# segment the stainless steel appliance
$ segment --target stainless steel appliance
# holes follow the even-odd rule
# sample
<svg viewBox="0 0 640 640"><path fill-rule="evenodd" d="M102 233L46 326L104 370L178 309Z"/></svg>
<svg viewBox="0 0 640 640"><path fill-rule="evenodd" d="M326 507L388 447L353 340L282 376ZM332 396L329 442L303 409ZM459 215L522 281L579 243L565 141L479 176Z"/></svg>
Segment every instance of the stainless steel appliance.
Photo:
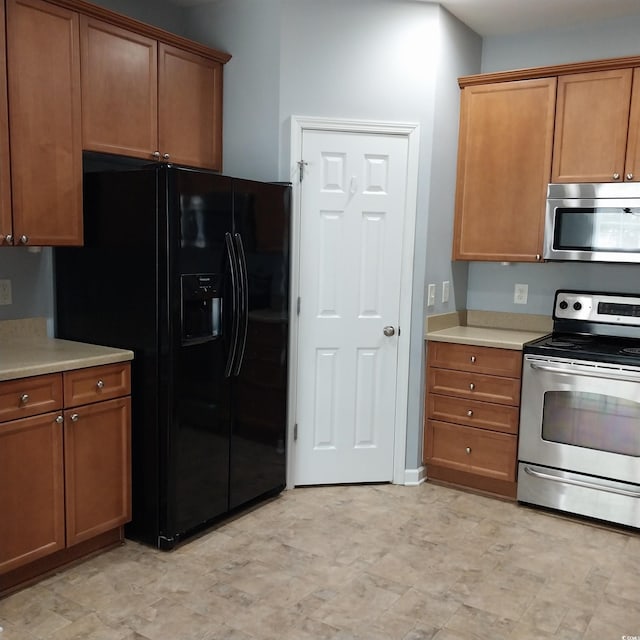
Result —
<svg viewBox="0 0 640 640"><path fill-rule="evenodd" d="M524 346L520 425L517 499L522 502L561 510L634 527L640 527L640 296L560 290L555 294L553 333Z"/></svg>
<svg viewBox="0 0 640 640"><path fill-rule="evenodd" d="M548 184L543 255L545 260L614 262L633 263L640 262L640 183L634 182L619 183L583 184Z"/></svg>
<svg viewBox="0 0 640 640"><path fill-rule="evenodd" d="M285 485L288 328L289 218L291 185L251 181L170 165L132 166L120 159L85 156L84 197L85 247L55 249L57 337L132 349L132 474L133 520L124 530L127 536L167 550L234 510L283 490Z"/></svg>

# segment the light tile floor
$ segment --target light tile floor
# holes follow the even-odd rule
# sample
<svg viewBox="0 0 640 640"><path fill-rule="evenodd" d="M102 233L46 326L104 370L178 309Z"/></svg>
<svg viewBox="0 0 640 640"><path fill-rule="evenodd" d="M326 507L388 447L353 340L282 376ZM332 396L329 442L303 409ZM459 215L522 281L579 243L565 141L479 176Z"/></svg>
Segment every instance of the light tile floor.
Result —
<svg viewBox="0 0 640 640"><path fill-rule="evenodd" d="M640 637L640 533L603 528L505 502L427 483L416 488L388 485L321 487L294 489L167 554L132 542L60 573L0 601L0 640L542 640L622 640L623 636Z"/></svg>

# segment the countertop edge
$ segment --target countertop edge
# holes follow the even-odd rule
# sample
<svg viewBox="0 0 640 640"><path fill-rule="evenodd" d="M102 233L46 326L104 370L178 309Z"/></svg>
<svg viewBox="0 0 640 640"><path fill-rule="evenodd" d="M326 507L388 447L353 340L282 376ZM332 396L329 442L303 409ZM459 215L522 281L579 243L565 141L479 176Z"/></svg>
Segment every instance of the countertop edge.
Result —
<svg viewBox="0 0 640 640"><path fill-rule="evenodd" d="M97 366L134 360L134 352L130 350L85 343L76 342L51 338L36 338L34 339L18 339L0 343L0 381L6 381Z"/></svg>
<svg viewBox="0 0 640 640"><path fill-rule="evenodd" d="M482 327L457 326L437 331L426 332L425 340L430 341L447 342L477 346L482 346L515 350L521 350L526 343L546 335L547 332L520 331L509 329L497 329Z"/></svg>

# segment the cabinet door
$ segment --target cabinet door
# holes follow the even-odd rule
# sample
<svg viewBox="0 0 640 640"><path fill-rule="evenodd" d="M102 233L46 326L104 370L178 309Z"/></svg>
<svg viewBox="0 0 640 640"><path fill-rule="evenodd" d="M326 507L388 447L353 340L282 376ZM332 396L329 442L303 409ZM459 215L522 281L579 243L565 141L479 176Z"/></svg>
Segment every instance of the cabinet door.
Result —
<svg viewBox="0 0 640 640"><path fill-rule="evenodd" d="M65 467L67 546L71 546L126 523L131 519L131 459L130 436L131 415L130 398L126 397L88 405L65 411Z"/></svg>
<svg viewBox="0 0 640 640"><path fill-rule="evenodd" d="M221 124L222 118L222 66L219 62L161 43L159 47L159 137L161 154L169 154L168 160L177 164L220 170L222 162Z"/></svg>
<svg viewBox="0 0 640 640"><path fill-rule="evenodd" d="M636 68L633 72L632 92L629 121L625 167L625 181L640 181L640 68Z"/></svg>
<svg viewBox="0 0 640 640"><path fill-rule="evenodd" d="M65 544L63 465L63 444L62 425L55 422L59 414L55 412L0 424L0 573L4 573L37 559L64 548Z"/></svg>
<svg viewBox="0 0 640 640"><path fill-rule="evenodd" d="M545 78L465 87L461 95L461 108L453 256L456 260L539 261L542 249L544 214L547 187L550 175L555 103L556 78Z"/></svg>
<svg viewBox="0 0 640 640"><path fill-rule="evenodd" d="M4 3L0 3L0 244L5 244L7 235L12 235L11 205L10 186L8 120L6 64L5 41L5 16Z"/></svg>
<svg viewBox="0 0 640 640"><path fill-rule="evenodd" d="M13 214L14 243L34 245L82 245L82 174L79 36L78 14L40 0L7 0L7 49Z"/></svg>
<svg viewBox="0 0 640 640"><path fill-rule="evenodd" d="M632 79L632 69L621 69L612 71L594 72L561 76L558 80L558 93L553 158L552 182L609 182L623 179Z"/></svg>
<svg viewBox="0 0 640 640"><path fill-rule="evenodd" d="M82 127L83 147L88 150L152 159L154 152L158 150L157 127L157 41L89 17L81 16L82 103Z"/></svg>

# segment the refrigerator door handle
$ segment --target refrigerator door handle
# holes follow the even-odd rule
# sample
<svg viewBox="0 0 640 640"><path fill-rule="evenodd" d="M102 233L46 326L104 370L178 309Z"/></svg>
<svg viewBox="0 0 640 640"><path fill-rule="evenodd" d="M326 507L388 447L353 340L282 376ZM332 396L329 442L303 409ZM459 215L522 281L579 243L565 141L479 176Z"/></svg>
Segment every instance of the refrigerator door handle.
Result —
<svg viewBox="0 0 640 640"><path fill-rule="evenodd" d="M236 362L233 371L233 376L238 376L242 366L246 346L248 327L249 293L248 273L244 248L241 235L237 232L234 237L236 244L238 265L240 273L239 277L240 285L239 299L240 297L239 330L238 337L240 341L239 344L239 349L236 355Z"/></svg>
<svg viewBox="0 0 640 640"><path fill-rule="evenodd" d="M225 241L230 267L232 297L231 304L232 330L228 356L224 374L226 378L231 376L238 346L238 341L240 324L239 301L240 290L239 285L239 281L238 264L233 241L231 233L227 232L225 235Z"/></svg>

